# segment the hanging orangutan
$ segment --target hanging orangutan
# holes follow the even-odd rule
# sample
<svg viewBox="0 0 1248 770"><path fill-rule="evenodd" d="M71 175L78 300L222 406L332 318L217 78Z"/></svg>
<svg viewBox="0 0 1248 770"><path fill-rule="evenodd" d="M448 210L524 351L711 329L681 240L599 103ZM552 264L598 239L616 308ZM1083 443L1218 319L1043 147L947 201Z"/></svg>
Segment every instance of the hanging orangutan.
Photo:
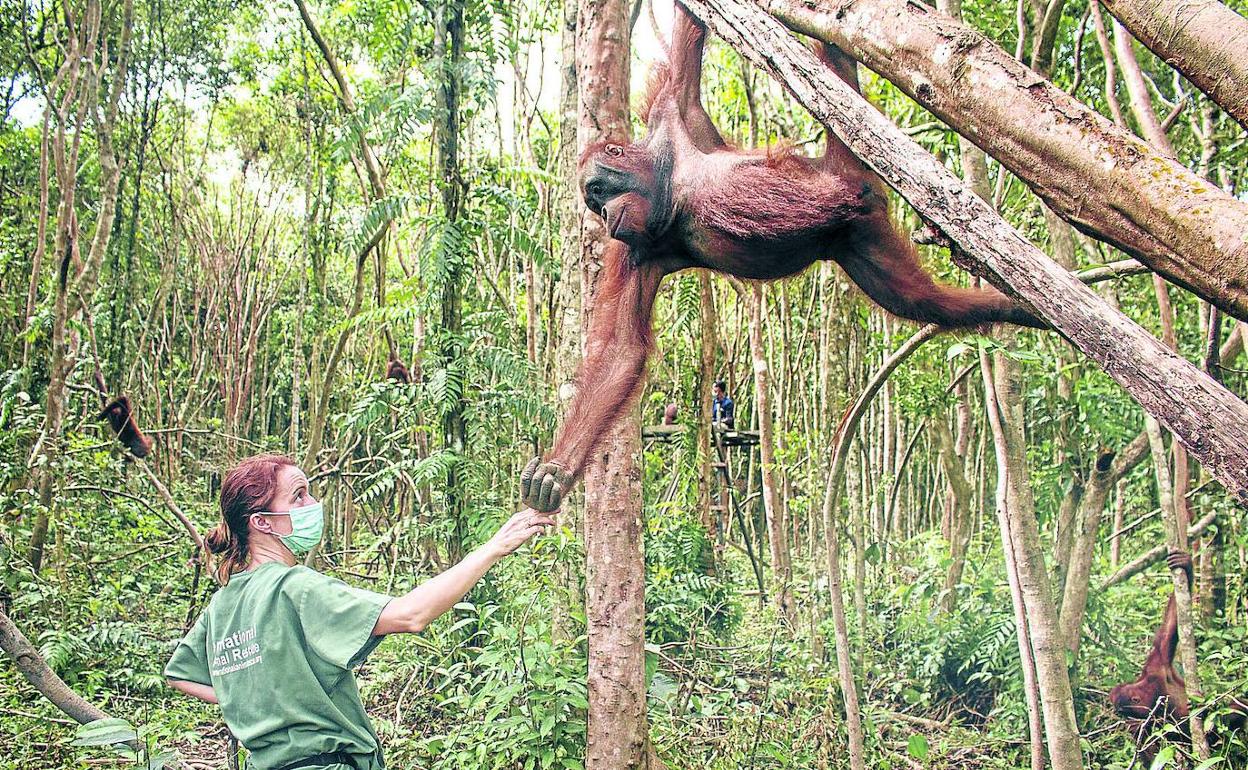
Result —
<svg viewBox="0 0 1248 770"><path fill-rule="evenodd" d="M1135 681L1118 685L1111 689L1109 699L1116 712L1125 719L1146 767L1152 762L1161 747L1154 736L1164 725L1174 726L1185 740L1190 741L1189 723L1190 709L1184 678L1175 670L1173 663L1178 643L1177 601L1172 593L1167 605L1162 622L1155 635L1152 649L1145 661L1141 674ZM1248 701L1229 697L1226 704L1232 713L1223 725L1228 729L1242 727L1248 717ZM1171 569L1184 569L1190 591L1193 580L1193 567L1190 553L1176 552L1167 555L1167 562Z"/></svg>
<svg viewBox="0 0 1248 770"><path fill-rule="evenodd" d="M556 508L567 489L582 474L598 442L638 394L652 339L650 321L654 299L664 275L689 268L705 268L748 279L777 279L796 274L818 260L834 259L871 299L896 316L951 328L975 327L999 321L1046 329L1042 322L994 288L970 289L936 284L922 268L913 244L891 223L884 184L829 131L823 157L811 159L783 149L736 150L725 142L701 104L700 81L706 28L677 1L668 65L657 72L642 114L648 127L646 138L634 144L598 143L587 148L580 161L580 189L586 205L603 218L611 240L604 262L578 391L546 461L532 460L521 475L524 503L545 512ZM843 80L858 90L856 63L833 46L820 44L819 57Z"/></svg>

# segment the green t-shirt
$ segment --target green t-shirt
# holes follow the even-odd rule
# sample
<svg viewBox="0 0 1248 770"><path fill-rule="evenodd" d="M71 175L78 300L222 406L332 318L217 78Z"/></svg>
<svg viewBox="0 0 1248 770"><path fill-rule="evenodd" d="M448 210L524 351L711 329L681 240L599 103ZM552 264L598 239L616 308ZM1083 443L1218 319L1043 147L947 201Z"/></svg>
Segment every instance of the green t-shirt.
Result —
<svg viewBox="0 0 1248 770"><path fill-rule="evenodd" d="M363 707L351 669L360 664L382 639L371 632L390 597L356 588L302 566L289 567L279 562L268 562L246 572L236 573L212 598L165 668L166 677L213 686L227 726L250 753L250 765L263 770L270 770L321 753L345 752L353 755L360 770L383 768L377 737Z"/></svg>

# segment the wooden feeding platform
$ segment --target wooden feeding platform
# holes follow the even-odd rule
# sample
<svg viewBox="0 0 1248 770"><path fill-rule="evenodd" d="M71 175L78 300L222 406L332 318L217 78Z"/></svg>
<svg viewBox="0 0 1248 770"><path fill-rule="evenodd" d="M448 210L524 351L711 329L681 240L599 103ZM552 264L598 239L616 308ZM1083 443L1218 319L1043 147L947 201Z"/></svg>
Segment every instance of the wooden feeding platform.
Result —
<svg viewBox="0 0 1248 770"><path fill-rule="evenodd" d="M679 441L683 433L692 427L686 424L678 424L674 425L660 425L642 426L642 438L647 441L670 442ZM726 430L715 434L721 444L726 447L743 446L754 446L759 444L759 433L755 431L746 431Z"/></svg>

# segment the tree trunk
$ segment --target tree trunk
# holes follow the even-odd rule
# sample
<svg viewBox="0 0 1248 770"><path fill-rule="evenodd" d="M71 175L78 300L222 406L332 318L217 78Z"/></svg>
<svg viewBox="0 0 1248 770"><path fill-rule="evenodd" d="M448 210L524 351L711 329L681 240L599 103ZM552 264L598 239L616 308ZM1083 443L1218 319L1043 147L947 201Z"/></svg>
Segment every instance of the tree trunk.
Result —
<svg viewBox="0 0 1248 770"><path fill-rule="evenodd" d="M308 419L307 443L302 464L308 470L315 468L324 439L324 431L328 416L329 404L338 367L356 325L351 322L360 311L363 305L366 266L370 253L378 247L392 220L387 216L357 254L354 272L352 301L345 320L319 381L319 393L312 400L313 409ZM355 105L351 88L336 58L311 15L305 0L294 0L302 22L316 45L337 87L335 94L342 113L350 119L355 113ZM373 203L385 197L386 192L383 172L373 150L364 133L360 132L359 144L368 183L362 192L366 201ZM320 296L325 294L322 286Z"/></svg>
<svg viewBox="0 0 1248 770"><path fill-rule="evenodd" d="M439 118L437 151L445 226L453 230L458 227L464 183L459 171L459 118L460 74L463 55L463 30L464 0L442 0L435 6L434 57L440 64L441 80L435 93ZM467 535L467 504L462 473L462 459L466 449L466 405L462 386L448 389L452 402L442 418L443 447L455 457L448 467L445 493L447 513L453 525L448 554L451 563L463 557ZM466 385L462 370L465 355L463 334L461 285L465 259L456 246L447 246L457 251L444 256L450 265L441 290L441 347L439 357L448 374L448 381L454 380Z"/></svg>
<svg viewBox="0 0 1248 770"><path fill-rule="evenodd" d="M715 561L719 561L722 553L723 543L722 527L726 513L722 506L714 506L712 498L714 464L717 460L712 442L711 421L713 398L712 388L716 378L714 370L718 343L717 315L714 300L714 290L709 271L698 271L701 327L699 369L697 381L697 410L690 418L696 421L698 450L701 461L699 465L699 492L698 497L701 520L709 541L714 545Z"/></svg>
<svg viewBox="0 0 1248 770"><path fill-rule="evenodd" d="M587 570L588 682L589 704L586 755L586 770L628 770L661 767L649 746L645 688L644 603L645 570L642 546L640 441L640 408L635 407L613 427L585 476L585 534ZM626 144L629 136L628 92L629 88L630 32L627 0L582 0L577 23L576 54L579 89L578 148L604 139ZM600 218L582 211L581 228L582 257L586 271L583 277L583 329L591 329L592 310L608 239Z"/></svg>
<svg viewBox="0 0 1248 770"><path fill-rule="evenodd" d="M954 255L983 271L997 286L1017 295L1104 369L1148 411L1160 418L1237 500L1248 504L1248 406L1113 308L1032 246L929 154L923 151L821 63L773 19L754 5L734 0L690 0L689 7L732 45L782 81L807 108L926 217L938 225L959 246ZM1113 197L1114 204L1130 205L1143 196L1125 191ZM1015 110L1010 121L1026 124ZM823 34L836 44L837 38L827 29ZM903 13L927 13L910 6Z"/></svg>
<svg viewBox="0 0 1248 770"><path fill-rule="evenodd" d="M963 573L969 537L971 486L965 475L962 457L957 454L954 437L948 426L942 418L934 417L931 422L938 439L941 465L947 481L952 502L949 530L950 563L946 573L942 603L942 607L946 613L952 612L957 602L956 590Z"/></svg>
<svg viewBox="0 0 1248 770"><path fill-rule="evenodd" d="M829 1L811 5L797 0L766 0L761 5L794 30L832 43L887 79L1014 172L1054 210L1078 228L1124 250L1170 280L1198 294L1237 318L1248 319L1248 247L1241 235L1248 227L1248 204L1235 199L1052 85L975 31L919 4L896 0L859 0L834 6ZM744 21L740 0L714 0L716 6ZM751 4L749 18L763 11ZM864 128L846 126L848 132L864 132Z"/></svg>
<svg viewBox="0 0 1248 770"><path fill-rule="evenodd" d="M1065 650L1062 646L1032 498L1023 431L1024 418L1021 395L1014 366L1005 354L995 353L991 367L993 375L986 395L998 465L998 506L1002 527L1003 548L1013 556L1018 588L1026 613L1026 628L1035 665L1049 759L1055 770L1072 770L1083 767L1080 739L1066 663Z"/></svg>
<svg viewBox="0 0 1248 770"><path fill-rule="evenodd" d="M581 360L582 331L582 246L580 236L581 204L576 195L578 102L575 45L578 7L577 0L564 0L561 30L561 68L558 170L562 183L552 186L553 204L560 223L560 273L554 288L554 306L550 320L552 331L547 337L553 359L551 368L561 413L575 394L575 376ZM552 602L553 632L558 639L566 641L577 638L581 630L571 620L573 603L579 606L582 600L579 571L566 564L559 568L554 580L563 590ZM571 499L565 498L557 515L560 527L576 532L582 531L580 495L573 495ZM541 455L541 447L533 446L533 454Z"/></svg>
<svg viewBox="0 0 1248 770"><path fill-rule="evenodd" d="M843 416L832 440L832 453L823 502L823 518L825 533L827 567L836 641L839 681L844 696L851 766L855 770L864 768L865 754L861 718L855 685L855 676L845 616L840 558L839 534L836 523L836 514L844 485L846 464L851 444L860 422L874 398L891 374L922 345L937 334L939 328L930 324L923 327L891 354L872 375L855 401ZM864 451L860 454L865 458L868 453ZM883 532L880 524L876 532ZM829 401L828 410L833 408Z"/></svg>
<svg viewBox="0 0 1248 770"><path fill-rule="evenodd" d="M769 535L771 566L774 580L773 599L782 616L791 624L794 619L794 609L791 593L792 574L789 560L787 526L783 509L780 505L776 481L776 460L774 454L774 435L770 388L771 378L762 331L766 300L762 284L756 282L750 285L750 316L749 327L755 387L755 407L758 419L761 472L762 499Z"/></svg>
<svg viewBox="0 0 1248 770"><path fill-rule="evenodd" d="M80 16L67 18L67 56L55 80L63 85L58 101L55 135L51 144L59 193L55 254L58 259L44 425L31 457L46 456L35 479L39 507L33 527L28 558L36 574L41 569L47 535L55 505L55 479L60 455L69 376L73 367L66 332L71 319L87 308L95 293L97 276L112 234L121 169L113 147L113 134L121 95L125 88L133 20L133 0L125 0L116 60L110 73L111 86L102 101L99 94L109 62L96 62L97 51L108 58L108 40L100 40L102 9L98 0L90 0ZM96 209L95 228L86 261L82 260L76 205L80 142L88 117L94 126L100 165L98 198L92 202Z"/></svg>
<svg viewBox="0 0 1248 770"><path fill-rule="evenodd" d="M1112 521L1112 531L1110 543L1110 567L1117 568L1120 561L1122 539L1120 531L1124 525L1126 500L1125 480L1119 480L1115 490L1114 501L1114 513Z"/></svg>
<svg viewBox="0 0 1248 770"><path fill-rule="evenodd" d="M1077 658L1087 601L1092 562L1103 512L1110 493L1121 479L1147 456L1147 435L1141 434L1115 457L1112 452L1102 453L1096 460L1087 482L1074 519L1075 534L1068 567L1065 574L1059 617L1059 633L1072 657Z"/></svg>
<svg viewBox="0 0 1248 770"><path fill-rule="evenodd" d="M1043 717L1034 653L1032 647L1028 616L1021 588L1011 519L1006 510L1009 502L1007 477L1008 467L1003 461L1004 445L999 406L996 396L991 360L988 354L980 350L980 368L984 379L985 403L997 458L998 473L995 509L1003 545L1003 558L1016 626L1016 641L1020 656L1020 664L1027 708L1030 763L1032 770L1045 770L1045 755Z"/></svg>
<svg viewBox="0 0 1248 770"><path fill-rule="evenodd" d="M1248 129L1248 30L1248 20L1218 0L1103 0L1102 4L1139 40L1162 59L1179 71L1201 90L1221 106L1244 127Z"/></svg>
<svg viewBox="0 0 1248 770"><path fill-rule="evenodd" d="M835 647L838 666L838 679L844 704L849 746L850 770L865 770L865 745L848 634L845 612L838 525L835 520L836 499L841 495L840 485L835 483L835 474L830 472L824 494L823 517L830 600L834 626Z"/></svg>

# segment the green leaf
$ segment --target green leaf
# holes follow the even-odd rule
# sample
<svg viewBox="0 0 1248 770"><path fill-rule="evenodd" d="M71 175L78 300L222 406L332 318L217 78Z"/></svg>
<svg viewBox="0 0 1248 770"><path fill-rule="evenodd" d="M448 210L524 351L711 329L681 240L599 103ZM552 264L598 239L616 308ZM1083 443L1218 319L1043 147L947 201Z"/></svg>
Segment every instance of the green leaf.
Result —
<svg viewBox="0 0 1248 770"><path fill-rule="evenodd" d="M659 659L658 655L660 647L649 643L645 645L645 682L648 689L658 668Z"/></svg>
<svg viewBox="0 0 1248 770"><path fill-rule="evenodd" d="M132 725L124 719L116 718L105 718L80 726L77 730L73 745L80 746L100 746L127 742L137 740L138 734Z"/></svg>
<svg viewBox="0 0 1248 770"><path fill-rule="evenodd" d="M928 756L929 750L929 743L926 737L920 734L915 734L910 737L907 749L908 753L914 758L920 760L924 760Z"/></svg>
<svg viewBox="0 0 1248 770"><path fill-rule="evenodd" d="M1149 770L1159 770L1171 764L1174 758L1174 747L1166 744L1159 752L1150 766Z"/></svg>

